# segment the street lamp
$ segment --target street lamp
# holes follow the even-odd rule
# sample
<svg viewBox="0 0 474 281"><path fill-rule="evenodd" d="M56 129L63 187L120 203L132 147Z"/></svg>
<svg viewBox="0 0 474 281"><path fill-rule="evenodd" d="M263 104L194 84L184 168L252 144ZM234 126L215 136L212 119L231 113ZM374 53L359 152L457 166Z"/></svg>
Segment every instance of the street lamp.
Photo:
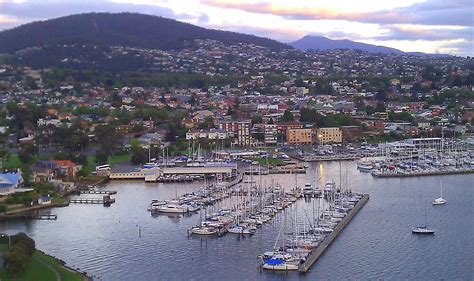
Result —
<svg viewBox="0 0 474 281"><path fill-rule="evenodd" d="M9 242L9 250L11 247L11 237L8 235L4 233L2 233L1 232L0 237L7 237Z"/></svg>

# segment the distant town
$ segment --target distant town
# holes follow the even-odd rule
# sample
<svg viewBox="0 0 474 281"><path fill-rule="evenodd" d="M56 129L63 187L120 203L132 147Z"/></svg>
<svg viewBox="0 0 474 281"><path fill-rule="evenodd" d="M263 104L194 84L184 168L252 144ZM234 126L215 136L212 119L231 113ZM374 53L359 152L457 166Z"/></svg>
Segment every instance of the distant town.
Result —
<svg viewBox="0 0 474 281"><path fill-rule="evenodd" d="M116 46L103 55L111 61L126 61L130 57L137 57L147 62L148 72L117 73L107 72L98 75L92 70L70 70L73 64L82 65L77 57L64 57L62 61L67 68L34 69L16 65L0 64L0 94L2 106L0 121L3 169L10 172L19 171L25 185L49 182L53 179L71 181L90 176L96 165L130 161L136 165L142 165L162 155L166 146L166 156L189 155L190 143L203 150L296 147L315 144L346 144L389 142L408 138L468 136L473 133L474 103L473 84L474 76L472 59L459 57L435 57L373 54L352 50L309 51L284 50L277 52L264 47L244 43L225 45L217 41L197 39L186 48L178 51L166 51ZM172 73L183 73L181 79Z"/></svg>

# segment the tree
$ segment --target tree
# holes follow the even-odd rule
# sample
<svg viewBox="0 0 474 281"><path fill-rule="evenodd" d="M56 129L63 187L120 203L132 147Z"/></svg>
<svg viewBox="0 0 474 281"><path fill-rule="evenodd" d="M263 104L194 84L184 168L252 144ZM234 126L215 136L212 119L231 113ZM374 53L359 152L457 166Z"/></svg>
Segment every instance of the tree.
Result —
<svg viewBox="0 0 474 281"><path fill-rule="evenodd" d="M252 118L252 124L261 124L262 122L262 116L259 114L255 114Z"/></svg>
<svg viewBox="0 0 474 281"><path fill-rule="evenodd" d="M95 130L95 135L99 143L100 150L108 157L110 155L114 155L122 144L123 137L123 133L115 128L109 125L99 125Z"/></svg>
<svg viewBox="0 0 474 281"><path fill-rule="evenodd" d="M141 147L139 147L135 149L134 148L131 160L131 162L135 165L143 164L147 162L148 160L148 156L146 150Z"/></svg>
<svg viewBox="0 0 474 281"><path fill-rule="evenodd" d="M385 112L386 110L386 108L383 102L378 102L376 105L375 111L378 112Z"/></svg>
<svg viewBox="0 0 474 281"><path fill-rule="evenodd" d="M285 111L281 120L284 122L294 121L294 117L292 113L290 112L292 111L286 110Z"/></svg>

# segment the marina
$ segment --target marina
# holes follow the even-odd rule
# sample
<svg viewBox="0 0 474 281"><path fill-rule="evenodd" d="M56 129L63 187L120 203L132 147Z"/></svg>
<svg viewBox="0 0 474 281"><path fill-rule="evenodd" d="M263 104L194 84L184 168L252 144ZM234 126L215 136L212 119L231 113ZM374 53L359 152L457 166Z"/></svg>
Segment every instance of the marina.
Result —
<svg viewBox="0 0 474 281"><path fill-rule="evenodd" d="M471 226L462 217L472 215L472 197L469 192L473 174L451 175L443 178L443 198L449 202L443 206L432 206L431 202L440 196L440 183L436 177L419 178L415 177L405 178L402 184L397 178L374 179L369 173L360 173L356 168L356 162L309 163L306 174L295 174L262 175L262 186L271 186L271 176L286 192L295 187L297 181L302 190L308 182L314 187L324 188L326 182L334 180L338 186L340 178L344 187L348 181L352 191L361 194L370 194L370 198L318 258L305 274L291 273L282 275L268 270L258 271L259 260L255 258L272 249L282 226L287 218L288 231L283 233L291 236L292 222L296 212L302 236L310 226L305 211L311 219L314 204L315 208L319 199L323 206L324 198L313 197L309 200L301 198L276 214L271 220L258 227L254 234L198 235L187 235L188 231L201 221L199 212L189 214L167 214L150 216L145 210L152 199L162 201L175 199L179 195L196 192L203 187L204 182L184 183L153 183L116 181L108 183L104 190L118 190L113 208L103 208L99 205L73 204L66 208L53 209L59 218L53 223L37 220L11 221L0 224L1 231L9 233L23 231L34 237L39 248L61 258L71 267L78 267L103 280L121 280L125 277L140 280L156 280L156 276L169 280L195 279L256 280L349 279L431 279L464 278L472 256L467 234ZM437 231L434 236L422 236L411 234L412 228L424 221L424 201L428 202L427 209L429 226ZM208 208L207 213L211 214L223 208L229 197ZM420 254L433 256L431 264L418 265ZM51 232L70 238L63 240L50 240ZM239 184L247 188L249 180L247 175ZM394 272L393 268L405 268L406 273ZM253 181L260 184L259 176L253 175ZM126 265L135 268L133 272L124 269ZM445 270L441 273L435 269L445 266ZM373 248L383 242L385 247ZM235 277L236 268L241 273ZM186 270L182 270L182 264L186 264ZM161 266L155 267L158 260Z"/></svg>
<svg viewBox="0 0 474 281"><path fill-rule="evenodd" d="M430 138L428 139L409 139L404 142L397 142L388 144L365 156L357 162L357 168L362 172L368 172L374 177L380 178L397 177L409 177L432 176L446 175L467 174L474 173L474 151L466 144L462 142L456 142L439 138Z"/></svg>

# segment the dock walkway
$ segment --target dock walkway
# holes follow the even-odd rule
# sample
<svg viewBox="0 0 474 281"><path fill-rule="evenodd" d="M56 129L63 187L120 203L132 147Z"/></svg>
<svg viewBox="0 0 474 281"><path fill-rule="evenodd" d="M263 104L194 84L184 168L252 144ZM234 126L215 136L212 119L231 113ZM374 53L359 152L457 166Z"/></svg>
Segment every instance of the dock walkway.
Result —
<svg viewBox="0 0 474 281"><path fill-rule="evenodd" d="M334 229L334 230L313 252L309 255L304 263L299 266L299 272L306 273L310 268L320 257L345 227L351 220L358 211L366 204L369 199L369 195L365 194L354 207L343 219Z"/></svg>

